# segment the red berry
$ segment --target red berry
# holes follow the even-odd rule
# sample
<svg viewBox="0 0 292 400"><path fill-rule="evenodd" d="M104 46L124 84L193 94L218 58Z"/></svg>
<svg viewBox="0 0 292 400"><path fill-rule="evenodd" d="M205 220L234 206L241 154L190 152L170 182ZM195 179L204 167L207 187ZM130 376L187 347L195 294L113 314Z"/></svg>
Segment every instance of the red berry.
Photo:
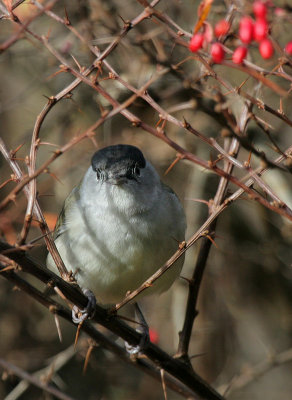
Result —
<svg viewBox="0 0 292 400"><path fill-rule="evenodd" d="M204 40L204 35L201 33L198 33L194 34L190 41L189 46L189 50L192 52L196 52L201 48L202 48Z"/></svg>
<svg viewBox="0 0 292 400"><path fill-rule="evenodd" d="M259 50L262 57L262 58L267 59L271 58L273 56L274 50L272 43L269 39L265 39L261 41L259 45Z"/></svg>
<svg viewBox="0 0 292 400"><path fill-rule="evenodd" d="M233 54L232 59L235 64L241 64L245 58L247 54L247 48L243 46L240 46L236 48Z"/></svg>
<svg viewBox="0 0 292 400"><path fill-rule="evenodd" d="M223 61L225 54L225 52L221 43L217 42L215 43L213 43L211 47L211 56L214 62L216 63L220 63Z"/></svg>
<svg viewBox="0 0 292 400"><path fill-rule="evenodd" d="M150 328L149 330L149 334L150 340L152 343L157 344L159 341L159 335L157 331L153 329Z"/></svg>
<svg viewBox="0 0 292 400"><path fill-rule="evenodd" d="M227 21L223 19L216 23L218 24L215 25L214 32L216 37L220 37L222 35L226 35L230 28L230 23Z"/></svg>
<svg viewBox="0 0 292 400"><path fill-rule="evenodd" d="M287 43L285 47L285 51L288 55L292 55L292 41L291 41Z"/></svg>
<svg viewBox="0 0 292 400"><path fill-rule="evenodd" d="M265 3L259 0L253 3L253 9L254 15L258 18L265 18L266 16L267 11L267 7Z"/></svg>
<svg viewBox="0 0 292 400"><path fill-rule="evenodd" d="M240 21L239 32L239 36L242 42L247 44L251 42L253 39L253 22L251 18L249 17L242 17Z"/></svg>
<svg viewBox="0 0 292 400"><path fill-rule="evenodd" d="M264 19L257 19L254 25L254 39L259 42L266 38L269 29L267 21Z"/></svg>

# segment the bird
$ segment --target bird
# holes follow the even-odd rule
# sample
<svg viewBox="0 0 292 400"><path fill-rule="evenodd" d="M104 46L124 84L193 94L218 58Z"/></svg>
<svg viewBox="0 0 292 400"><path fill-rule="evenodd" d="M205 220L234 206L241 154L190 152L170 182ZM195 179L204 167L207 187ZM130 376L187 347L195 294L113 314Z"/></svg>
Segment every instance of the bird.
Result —
<svg viewBox="0 0 292 400"><path fill-rule="evenodd" d="M173 255L185 238L186 222L184 210L180 201L172 189L162 182L156 170L137 147L127 144L118 144L101 148L93 154L90 165L83 178L66 199L56 225L54 239L58 251L68 270L72 271L79 286L87 293L93 293L98 303L104 306L118 303L130 292L137 288L154 273ZM150 287L141 293L137 298L155 293L159 294L169 289L180 273L184 262L184 254ZM47 266L52 270L59 273L50 253L47 258Z"/></svg>

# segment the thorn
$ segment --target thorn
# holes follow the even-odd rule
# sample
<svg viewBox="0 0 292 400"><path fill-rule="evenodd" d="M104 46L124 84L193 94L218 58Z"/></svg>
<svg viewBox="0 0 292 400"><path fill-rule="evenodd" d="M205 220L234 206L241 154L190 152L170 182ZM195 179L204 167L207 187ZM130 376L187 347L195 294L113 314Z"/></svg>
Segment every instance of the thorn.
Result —
<svg viewBox="0 0 292 400"><path fill-rule="evenodd" d="M167 394L165 381L164 374L164 369L161 368L160 370L161 380L163 391L164 395L164 399L167 400Z"/></svg>
<svg viewBox="0 0 292 400"><path fill-rule="evenodd" d="M119 17L123 22L125 26L126 24L126 22L120 14Z"/></svg>
<svg viewBox="0 0 292 400"><path fill-rule="evenodd" d="M6 267L1 269L0 273L2 273L8 271L17 269L16 266L10 265Z"/></svg>
<svg viewBox="0 0 292 400"><path fill-rule="evenodd" d="M95 147L96 148L98 148L98 144L96 138L92 135L91 134L90 139ZM94 132L93 134L95 134Z"/></svg>
<svg viewBox="0 0 292 400"><path fill-rule="evenodd" d="M54 290L67 304L70 308L72 307L70 302L69 301L62 292L57 286L54 286Z"/></svg>
<svg viewBox="0 0 292 400"><path fill-rule="evenodd" d="M60 65L60 69L57 71L53 73L47 77L46 76L46 80L49 80L53 78L59 74L64 72L68 72L68 69L62 67L65 67L62 65Z"/></svg>
<svg viewBox="0 0 292 400"><path fill-rule="evenodd" d="M44 95L42 96L45 97L47 99L49 104L54 104L56 102L56 98L54 96L50 96Z"/></svg>
<svg viewBox="0 0 292 400"><path fill-rule="evenodd" d="M48 173L51 177L60 183L63 184L63 183L54 173L50 172L50 171L48 168L44 170L44 173Z"/></svg>
<svg viewBox="0 0 292 400"><path fill-rule="evenodd" d="M184 123L183 121L183 126L185 129L189 129L190 125L186 120L184 116L183 119Z"/></svg>
<svg viewBox="0 0 292 400"><path fill-rule="evenodd" d="M284 99L280 98L280 104L279 108L280 106L279 110L278 110L281 115L285 115L283 109L283 100Z"/></svg>
<svg viewBox="0 0 292 400"><path fill-rule="evenodd" d="M24 142L23 144L20 144L15 150L11 150L10 153L10 157L11 159L15 159L15 156L18 151L24 146Z"/></svg>
<svg viewBox="0 0 292 400"><path fill-rule="evenodd" d="M164 116L159 115L160 118L157 124L156 123L156 128L158 132L163 133L164 133L164 129L167 121L162 117ZM161 122L161 127L159 126L160 124ZM147 95L147 92L144 93Z"/></svg>
<svg viewBox="0 0 292 400"><path fill-rule="evenodd" d="M162 120L161 116L160 118L156 125L155 124L156 129L162 121Z"/></svg>
<svg viewBox="0 0 292 400"><path fill-rule="evenodd" d="M53 231L50 231L37 237L31 240L30 241L27 245L28 245L33 247L38 246L42 244L37 244L35 245L36 242L53 233ZM35 220L39 225L41 222L37 220Z"/></svg>
<svg viewBox="0 0 292 400"><path fill-rule="evenodd" d="M235 92L238 93L239 88L234 88L236 89L233 89L224 93L221 94L226 97L226 96Z"/></svg>
<svg viewBox="0 0 292 400"><path fill-rule="evenodd" d="M103 116L107 116L105 115L109 112L108 111L104 109L103 105L99 102L98 101L98 105L100 110L100 115Z"/></svg>
<svg viewBox="0 0 292 400"><path fill-rule="evenodd" d="M131 29L132 25L130 21L128 20L124 20L122 16L119 15L119 16L123 22L124 24L124 29L128 29L127 30Z"/></svg>
<svg viewBox="0 0 292 400"><path fill-rule="evenodd" d="M248 160L243 164L247 167L250 167L251 158L252 154L251 150L249 153Z"/></svg>
<svg viewBox="0 0 292 400"><path fill-rule="evenodd" d="M58 316L56 312L57 311L56 306L52 305L49 307L49 311L54 314L54 318L58 334L60 342L62 342L62 336L60 326L59 320Z"/></svg>
<svg viewBox="0 0 292 400"><path fill-rule="evenodd" d="M67 25L71 25L71 23L69 19L66 7L64 7L65 16L64 21L65 24Z"/></svg>
<svg viewBox="0 0 292 400"><path fill-rule="evenodd" d="M184 159L184 156L179 154L178 154L176 158L170 165L164 173L164 176L166 176L171 170L180 160Z"/></svg>
<svg viewBox="0 0 292 400"><path fill-rule="evenodd" d="M203 200L204 199L190 198L184 198L184 200L191 201L193 201L205 204L209 207L209 201Z"/></svg>
<svg viewBox="0 0 292 400"><path fill-rule="evenodd" d="M70 55L79 69L79 72L82 72L83 69L77 60L73 55L74 54L70 54Z"/></svg>
<svg viewBox="0 0 292 400"><path fill-rule="evenodd" d="M177 242L179 246L181 243L185 243L185 241L181 242L177 239L175 237L171 236L171 238Z"/></svg>
<svg viewBox="0 0 292 400"><path fill-rule="evenodd" d="M89 340L89 345L86 355L83 368L83 375L87 374L86 373L91 354L95 346L95 342L94 344L92 340L90 342Z"/></svg>
<svg viewBox="0 0 292 400"><path fill-rule="evenodd" d="M54 317L56 326L60 342L62 343L62 333L61 331L59 318L57 314L55 312Z"/></svg>
<svg viewBox="0 0 292 400"><path fill-rule="evenodd" d="M183 276L179 276L179 278L185 280L189 285L193 284L193 280L185 277Z"/></svg>
<svg viewBox="0 0 292 400"><path fill-rule="evenodd" d="M249 76L239 85L238 90L240 90L245 84L249 79L250 77Z"/></svg>
<svg viewBox="0 0 292 400"><path fill-rule="evenodd" d="M172 57L175 48L177 44L176 41L173 41L173 43L170 50L170 54Z"/></svg>
<svg viewBox="0 0 292 400"><path fill-rule="evenodd" d="M189 355L189 359L192 359L203 356L207 354L205 351L204 353L200 353L190 356Z"/></svg>
<svg viewBox="0 0 292 400"><path fill-rule="evenodd" d="M204 236L209 239L214 246L218 249L219 249L219 248L212 237L209 235L208 234L204 235Z"/></svg>
<svg viewBox="0 0 292 400"><path fill-rule="evenodd" d="M39 142L39 145L47 145L55 147L57 147L59 146L53 143L47 142L41 142L43 141Z"/></svg>
<svg viewBox="0 0 292 400"><path fill-rule="evenodd" d="M78 325L75 338L74 345L74 349L76 349L77 343L79 338L80 332L81 329L84 321L81 321Z"/></svg>
<svg viewBox="0 0 292 400"><path fill-rule="evenodd" d="M245 84L249 79L251 77L247 77L238 87L225 93L222 93L223 97L224 96L234 93L234 92L240 94L240 91Z"/></svg>
<svg viewBox="0 0 292 400"><path fill-rule="evenodd" d="M45 35L45 39L48 41L52 30L51 26L48 31L47 35Z"/></svg>

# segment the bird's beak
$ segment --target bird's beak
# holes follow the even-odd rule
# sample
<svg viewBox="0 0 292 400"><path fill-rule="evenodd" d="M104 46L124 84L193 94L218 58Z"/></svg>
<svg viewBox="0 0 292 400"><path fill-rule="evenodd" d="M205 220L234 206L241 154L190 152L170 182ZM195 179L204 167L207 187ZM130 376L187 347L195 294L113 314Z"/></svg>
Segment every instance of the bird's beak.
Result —
<svg viewBox="0 0 292 400"><path fill-rule="evenodd" d="M121 185L127 182L128 180L128 178L124 175L117 175L110 177L105 181L108 183L114 185Z"/></svg>

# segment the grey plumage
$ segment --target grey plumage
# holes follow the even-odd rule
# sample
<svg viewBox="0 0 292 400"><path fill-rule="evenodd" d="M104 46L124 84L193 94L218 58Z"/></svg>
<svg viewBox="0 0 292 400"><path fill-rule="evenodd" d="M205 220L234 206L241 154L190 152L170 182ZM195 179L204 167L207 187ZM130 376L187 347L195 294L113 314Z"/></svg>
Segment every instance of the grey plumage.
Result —
<svg viewBox="0 0 292 400"><path fill-rule="evenodd" d="M140 150L133 146L123 145L106 147L92 156L92 165L87 171L82 181L71 193L66 200L56 228L55 239L56 245L68 269L76 272L76 279L80 286L89 289L95 293L98 303L107 304L119 302L129 290L134 290L159 268L177 250L179 242L184 240L186 225L183 208L174 192L160 181L159 177L152 165L146 160ZM179 274L183 264L183 256L145 293L163 292L168 289ZM47 260L48 267L57 270L50 255Z"/></svg>

